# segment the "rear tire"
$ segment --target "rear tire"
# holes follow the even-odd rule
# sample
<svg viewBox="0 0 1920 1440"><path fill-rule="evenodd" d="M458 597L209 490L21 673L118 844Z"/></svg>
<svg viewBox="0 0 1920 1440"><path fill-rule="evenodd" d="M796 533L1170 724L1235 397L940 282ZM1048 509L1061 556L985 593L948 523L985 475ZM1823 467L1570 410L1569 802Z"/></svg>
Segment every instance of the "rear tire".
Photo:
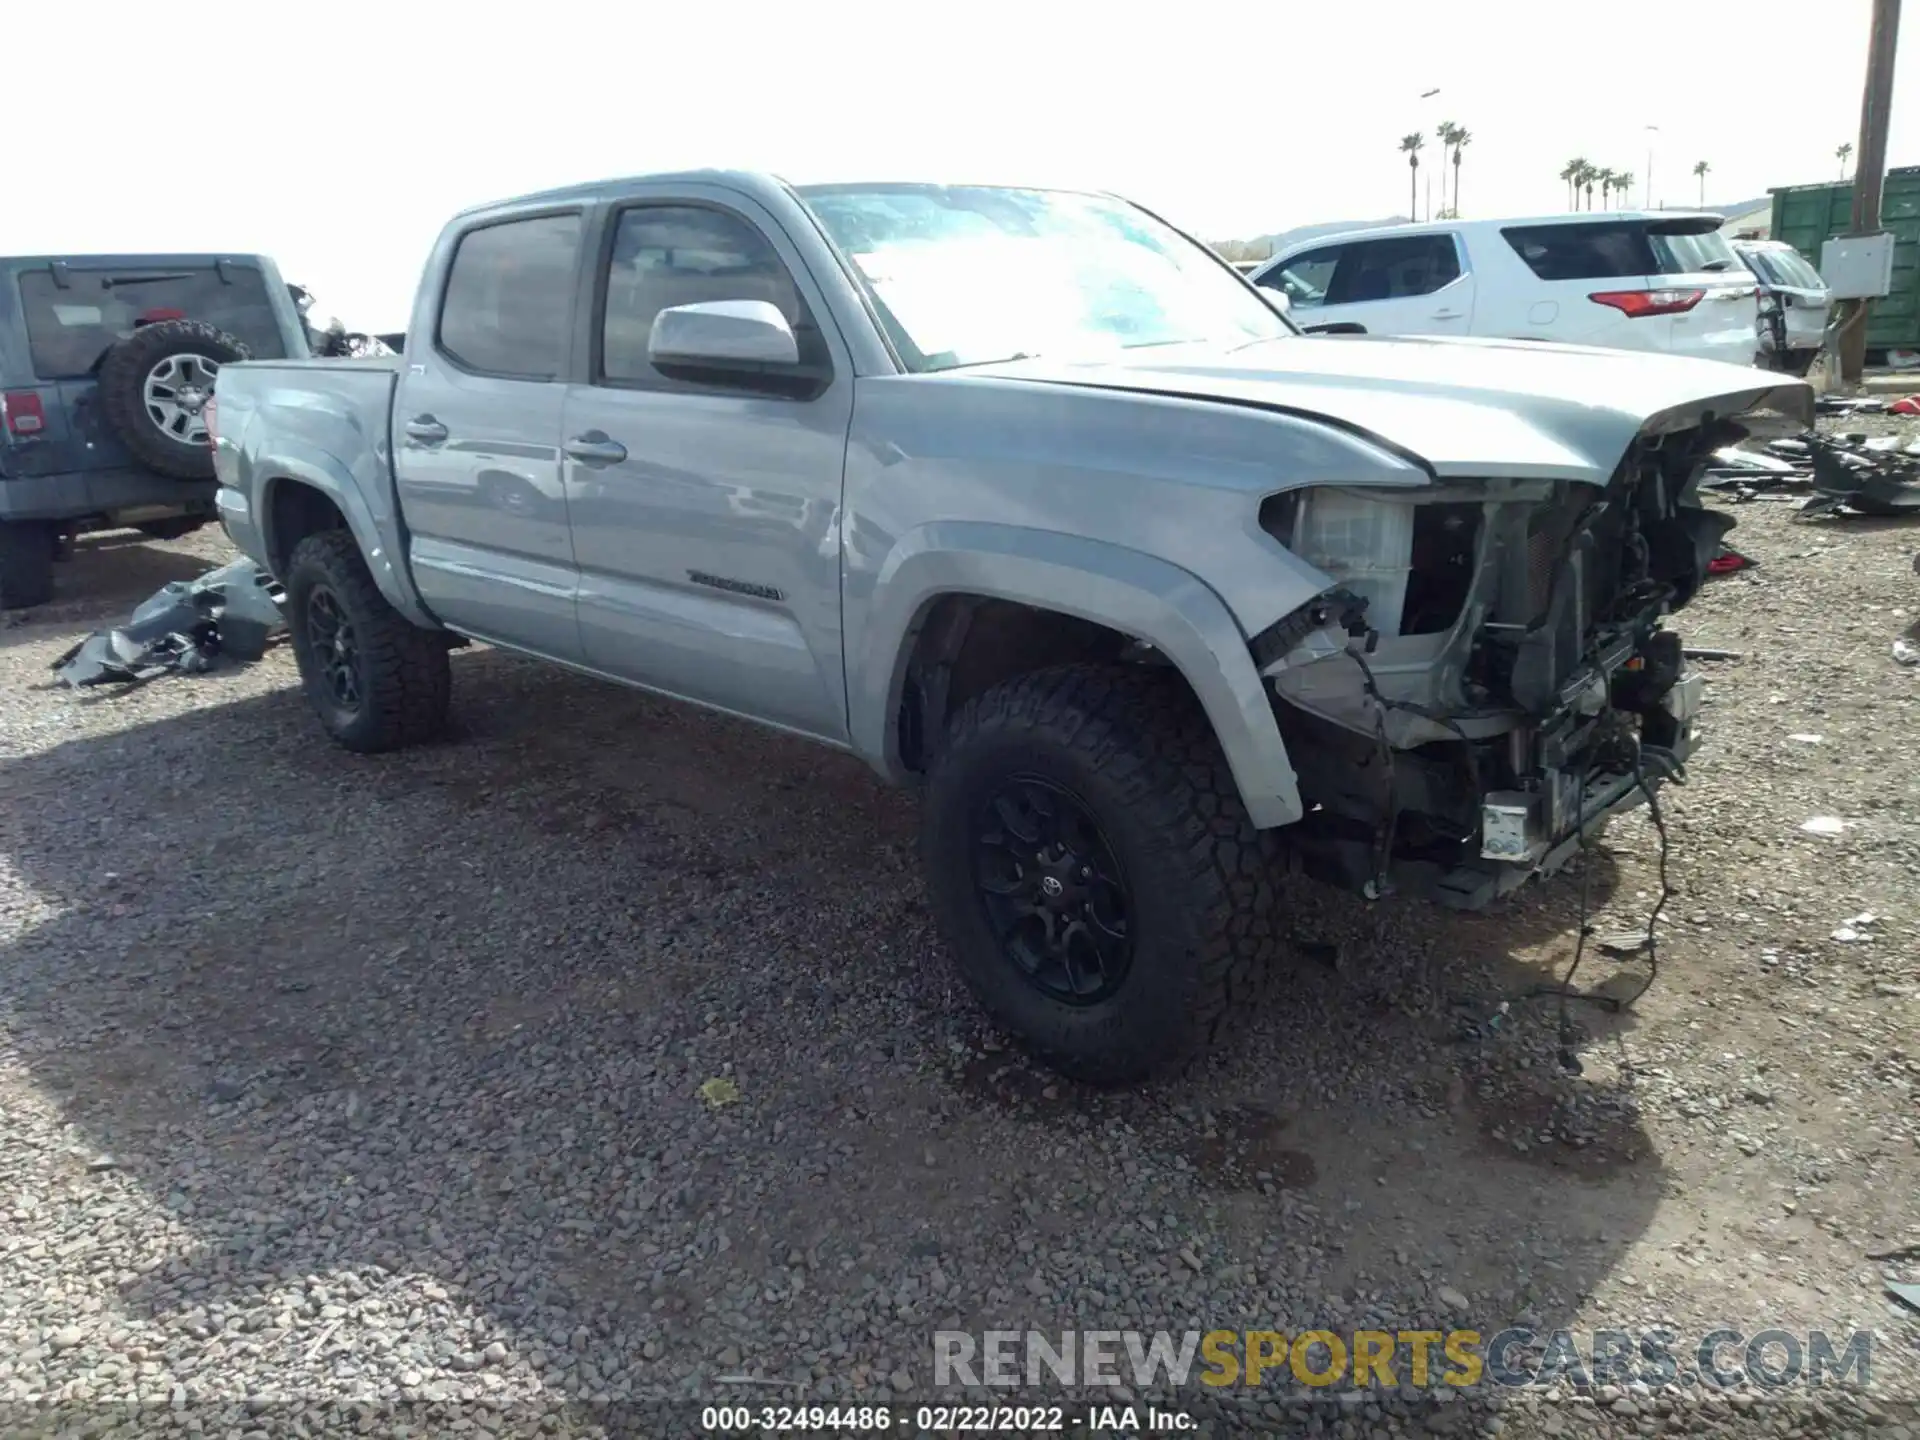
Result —
<svg viewBox="0 0 1920 1440"><path fill-rule="evenodd" d="M422 743L443 734L450 700L451 681L447 634L415 626L382 597L349 531L331 530L306 537L295 549L286 576L287 614L290 634L304 688L324 729L335 742L356 753L377 753Z"/></svg>
<svg viewBox="0 0 1920 1440"><path fill-rule="evenodd" d="M10 610L27 608L47 603L53 596L54 527L43 521L0 521L0 609Z"/></svg>
<svg viewBox="0 0 1920 1440"><path fill-rule="evenodd" d="M974 698L956 717L929 771L923 815L923 847L934 914L967 984L987 1012L1048 1064L1072 1077L1099 1084L1133 1081L1190 1060L1241 1015L1271 967L1277 947L1275 844L1250 823L1215 737L1191 694L1165 673L1074 664L1024 675ZM1020 837L1049 823L1065 839L1036 848Z"/></svg>

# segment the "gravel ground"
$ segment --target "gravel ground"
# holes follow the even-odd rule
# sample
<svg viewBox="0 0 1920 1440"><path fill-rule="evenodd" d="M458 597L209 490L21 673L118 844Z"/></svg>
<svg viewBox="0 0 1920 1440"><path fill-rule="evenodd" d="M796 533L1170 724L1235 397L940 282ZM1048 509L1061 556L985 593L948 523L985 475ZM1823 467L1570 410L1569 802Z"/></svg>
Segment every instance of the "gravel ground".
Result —
<svg viewBox="0 0 1920 1440"><path fill-rule="evenodd" d="M1581 1075L1557 1065L1556 1005L1513 998L1566 969L1583 883L1570 874L1480 918L1296 887L1297 957L1234 1045L1179 1081L1119 1094L1080 1090L1025 1065L967 1004L929 928L914 854L916 807L848 759L483 649L455 655L457 736L409 755L360 760L328 747L307 717L284 649L254 667L105 695L47 688L52 657L156 587L227 557L216 531L170 545L101 538L62 571L60 599L0 635L0 1401L68 1401L63 1422L195 1427L221 1434L443 1426L675 1434L699 1428L687 1400L929 1402L934 1328L1610 1328L1875 1331L1870 1397L1579 1386L1445 1397L1190 1389L1147 1396L1221 1433L1920 1434L1920 1320L1883 1296L1882 1278L1920 1280L1920 1261L1873 1263L1867 1253L1920 1243L1920 769L1920 671L1892 661L1890 642L1920 611L1913 525L1792 522L1787 505L1751 503L1733 538L1761 567L1717 581L1685 618L1690 643L1744 652L1709 667L1712 746L1664 806L1674 848L1657 983L1628 1014L1572 1007ZM1618 821L1585 877L1601 931L1642 924L1659 884L1654 830L1642 815ZM1581 982L1630 992L1646 968L1589 952Z"/></svg>

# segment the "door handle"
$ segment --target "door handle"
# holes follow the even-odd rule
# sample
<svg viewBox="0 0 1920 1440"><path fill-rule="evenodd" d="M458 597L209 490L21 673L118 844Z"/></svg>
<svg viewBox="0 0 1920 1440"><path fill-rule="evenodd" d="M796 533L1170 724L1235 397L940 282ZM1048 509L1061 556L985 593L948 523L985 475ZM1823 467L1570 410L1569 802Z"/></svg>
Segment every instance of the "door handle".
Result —
<svg viewBox="0 0 1920 1440"><path fill-rule="evenodd" d="M605 465L622 463L627 457L626 447L596 429L566 441L562 449L569 458L587 465Z"/></svg>
<svg viewBox="0 0 1920 1440"><path fill-rule="evenodd" d="M1451 310L1443 310L1433 313L1432 318L1439 320L1447 320L1461 317L1462 312Z"/></svg>
<svg viewBox="0 0 1920 1440"><path fill-rule="evenodd" d="M409 438L419 443L429 445L438 444L448 439L449 432L447 427L428 413L414 417L405 423L404 430Z"/></svg>

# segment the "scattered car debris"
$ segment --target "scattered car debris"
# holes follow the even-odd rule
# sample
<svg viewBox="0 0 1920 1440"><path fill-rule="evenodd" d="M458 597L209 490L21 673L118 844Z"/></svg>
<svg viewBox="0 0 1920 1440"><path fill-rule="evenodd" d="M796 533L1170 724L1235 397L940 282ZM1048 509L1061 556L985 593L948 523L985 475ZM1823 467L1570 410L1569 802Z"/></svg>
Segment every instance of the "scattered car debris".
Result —
<svg viewBox="0 0 1920 1440"><path fill-rule="evenodd" d="M1645 928L1595 933L1594 939L1597 946L1603 953L1616 958L1629 958L1649 949L1653 940Z"/></svg>
<svg viewBox="0 0 1920 1440"><path fill-rule="evenodd" d="M1877 397L1852 397L1833 395L1820 395L1816 401L1817 414L1882 413L1889 409L1888 401Z"/></svg>
<svg viewBox="0 0 1920 1440"><path fill-rule="evenodd" d="M1886 1282L1885 1289L1887 1294L1916 1313L1920 1313L1920 1284L1906 1284L1895 1282Z"/></svg>
<svg viewBox="0 0 1920 1440"><path fill-rule="evenodd" d="M1709 561L1707 569L1709 576L1718 576L1758 567L1758 561L1722 543L1719 554Z"/></svg>
<svg viewBox="0 0 1920 1440"><path fill-rule="evenodd" d="M1888 413L1906 416L1920 415L1920 395L1912 395L1896 401L1886 407Z"/></svg>
<svg viewBox="0 0 1920 1440"><path fill-rule="evenodd" d="M1920 454L1899 438L1856 435L1834 438L1810 433L1802 437L1771 441L1762 453L1729 447L1717 452L1701 480L1702 487L1745 500L1767 497L1809 496L1800 513L1809 517L1846 511L1878 517L1920 513Z"/></svg>
<svg viewBox="0 0 1920 1440"><path fill-rule="evenodd" d="M1801 512L1808 515L1833 512L1843 508L1862 514L1879 516L1920 514L1920 458L1897 450L1873 449L1867 441L1815 439L1809 442L1816 496Z"/></svg>
<svg viewBox="0 0 1920 1440"><path fill-rule="evenodd" d="M273 634L285 626L280 588L256 562L243 558L190 582L171 582L135 609L127 625L95 633L61 655L51 666L59 680L73 688L107 684L139 684L168 672L203 673L222 657L246 663L262 657Z"/></svg>
<svg viewBox="0 0 1920 1440"><path fill-rule="evenodd" d="M1744 658L1744 652L1732 650L1694 647L1685 647L1682 651L1683 658L1692 660L1711 661L1736 661Z"/></svg>
<svg viewBox="0 0 1920 1440"><path fill-rule="evenodd" d="M1847 822L1837 817L1827 816L1814 816L1803 822L1799 828L1805 833L1829 836L1842 835L1847 828Z"/></svg>
<svg viewBox="0 0 1920 1440"><path fill-rule="evenodd" d="M1795 733L1788 736L1788 740L1795 743L1817 745L1824 742L1824 736L1816 733Z"/></svg>
<svg viewBox="0 0 1920 1440"><path fill-rule="evenodd" d="M1909 666L1920 665L1920 645L1905 637L1895 639L1891 648L1892 658L1899 664Z"/></svg>

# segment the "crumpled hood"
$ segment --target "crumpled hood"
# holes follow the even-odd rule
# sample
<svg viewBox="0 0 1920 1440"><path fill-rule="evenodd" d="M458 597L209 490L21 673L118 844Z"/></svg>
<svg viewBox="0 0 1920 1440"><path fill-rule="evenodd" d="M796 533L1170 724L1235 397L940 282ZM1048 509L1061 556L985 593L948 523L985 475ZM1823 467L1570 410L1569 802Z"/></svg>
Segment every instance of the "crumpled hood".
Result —
<svg viewBox="0 0 1920 1440"><path fill-rule="evenodd" d="M1211 346L1157 346L1086 362L1035 358L967 368L958 374L1160 394L1313 415L1366 434L1420 460L1437 475L1569 479L1605 485L1636 435L1686 430L1711 416L1736 420L1756 435L1798 434L1813 424L1814 394L1808 383L1772 372L1673 356L1546 343L1479 338L1289 337L1228 349Z"/></svg>

